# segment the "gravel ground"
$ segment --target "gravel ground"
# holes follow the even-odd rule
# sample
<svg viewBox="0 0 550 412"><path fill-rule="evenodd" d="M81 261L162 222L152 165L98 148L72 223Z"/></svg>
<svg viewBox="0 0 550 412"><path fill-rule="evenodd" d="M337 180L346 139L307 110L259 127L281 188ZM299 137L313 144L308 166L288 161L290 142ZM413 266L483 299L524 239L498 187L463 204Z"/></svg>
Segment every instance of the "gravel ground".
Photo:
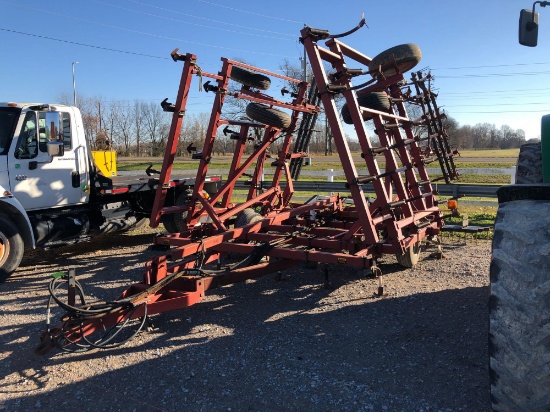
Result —
<svg viewBox="0 0 550 412"><path fill-rule="evenodd" d="M374 297L379 282L354 270L338 267L331 268L332 289L324 289L321 271L302 266L286 272L282 281L275 281L273 275L209 291L204 301L192 307L155 316L153 332L142 332L125 345L113 349L71 354L53 351L41 359L33 353L45 324L47 289L50 274L74 264L87 295L113 300L128 285L139 280L145 260L159 253L147 249L151 234L133 234L103 237L88 243L34 254L26 259L18 272L0 287L0 409L11 411L47 410L114 411L294 411L490 411L487 345L487 307L490 241L444 237L445 260L437 260L426 253L416 269L402 270L390 255L380 262L386 297Z"/></svg>

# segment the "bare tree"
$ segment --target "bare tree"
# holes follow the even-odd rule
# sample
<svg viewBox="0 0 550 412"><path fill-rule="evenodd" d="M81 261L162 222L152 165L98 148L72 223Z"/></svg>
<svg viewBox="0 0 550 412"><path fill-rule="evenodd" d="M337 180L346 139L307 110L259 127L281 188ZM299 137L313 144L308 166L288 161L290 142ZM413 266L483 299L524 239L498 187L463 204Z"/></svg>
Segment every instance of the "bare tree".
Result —
<svg viewBox="0 0 550 412"><path fill-rule="evenodd" d="M150 145L151 155L154 156L162 155L164 152L163 143L165 143L167 138L169 128L167 118L167 116L158 104L152 102L150 103L146 103L142 105L142 112L144 124L144 131L147 137L148 143Z"/></svg>
<svg viewBox="0 0 550 412"><path fill-rule="evenodd" d="M117 130L112 132L111 137L112 139L116 138L117 147L122 155L128 156L131 151L131 147L134 143L135 140L133 135L134 131L133 111L132 108L122 101L116 101L109 106L114 124L112 128L113 129Z"/></svg>
<svg viewBox="0 0 550 412"><path fill-rule="evenodd" d="M144 128L143 121L143 107L144 103L138 100L135 100L133 106L132 110L132 114L134 126L135 139L136 145L136 156L141 156L141 149L142 133Z"/></svg>

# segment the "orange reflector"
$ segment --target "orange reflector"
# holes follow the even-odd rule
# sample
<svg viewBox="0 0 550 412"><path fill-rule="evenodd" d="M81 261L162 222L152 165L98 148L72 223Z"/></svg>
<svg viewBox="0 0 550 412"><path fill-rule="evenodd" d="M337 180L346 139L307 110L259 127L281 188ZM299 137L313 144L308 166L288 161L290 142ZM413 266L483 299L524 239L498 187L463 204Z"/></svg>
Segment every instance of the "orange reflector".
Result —
<svg viewBox="0 0 550 412"><path fill-rule="evenodd" d="M458 204L457 200L451 199L450 198L447 202L447 207L449 210L453 210L458 208Z"/></svg>

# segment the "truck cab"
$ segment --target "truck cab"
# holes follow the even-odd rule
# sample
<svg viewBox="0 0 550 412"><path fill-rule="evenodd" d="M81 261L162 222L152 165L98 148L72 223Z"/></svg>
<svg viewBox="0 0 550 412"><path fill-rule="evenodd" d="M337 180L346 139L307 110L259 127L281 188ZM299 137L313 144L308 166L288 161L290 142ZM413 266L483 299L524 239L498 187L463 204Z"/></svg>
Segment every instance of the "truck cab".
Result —
<svg viewBox="0 0 550 412"><path fill-rule="evenodd" d="M0 184L14 195L27 211L81 204L87 203L89 197L90 171L88 151L80 113L76 107L27 104L1 103L0 108ZM56 142L63 145L54 157L48 153L48 142Z"/></svg>

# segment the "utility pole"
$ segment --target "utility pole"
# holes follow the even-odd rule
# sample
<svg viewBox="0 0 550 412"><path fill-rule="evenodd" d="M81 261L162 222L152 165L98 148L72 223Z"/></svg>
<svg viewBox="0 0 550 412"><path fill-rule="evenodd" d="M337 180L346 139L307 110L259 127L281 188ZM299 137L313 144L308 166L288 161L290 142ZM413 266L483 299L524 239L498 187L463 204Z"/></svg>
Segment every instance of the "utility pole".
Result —
<svg viewBox="0 0 550 412"><path fill-rule="evenodd" d="M78 105L77 104L76 96L76 92L75 73L75 64L76 64L80 63L76 61L74 62L72 62L72 71L73 89L73 98L74 106Z"/></svg>

